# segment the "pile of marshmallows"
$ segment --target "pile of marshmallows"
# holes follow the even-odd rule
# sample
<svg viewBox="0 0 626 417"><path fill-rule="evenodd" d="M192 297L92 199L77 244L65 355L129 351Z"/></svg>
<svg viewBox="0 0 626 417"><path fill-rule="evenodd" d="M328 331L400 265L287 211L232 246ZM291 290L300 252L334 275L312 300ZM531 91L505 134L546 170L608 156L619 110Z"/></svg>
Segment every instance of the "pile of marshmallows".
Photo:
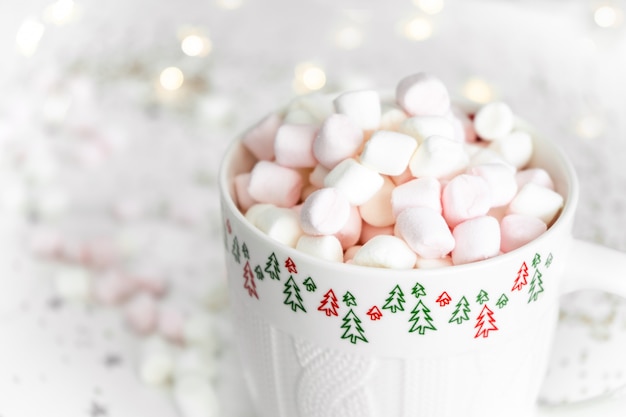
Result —
<svg viewBox="0 0 626 417"><path fill-rule="evenodd" d="M243 135L242 144L258 159L252 169L235 177L235 193L238 206L250 222L273 239L319 258L373 267L405 269L455 265L478 261L514 250L542 234L558 215L564 198L555 191L551 176L541 168L527 168L533 153L533 139L530 133L520 128L510 107L502 102L490 102L469 114L452 104L446 87L440 80L424 72L405 77L397 84L395 99L382 100L379 92L371 90L349 91L334 97L307 96L297 99L282 111L268 115Z"/></svg>

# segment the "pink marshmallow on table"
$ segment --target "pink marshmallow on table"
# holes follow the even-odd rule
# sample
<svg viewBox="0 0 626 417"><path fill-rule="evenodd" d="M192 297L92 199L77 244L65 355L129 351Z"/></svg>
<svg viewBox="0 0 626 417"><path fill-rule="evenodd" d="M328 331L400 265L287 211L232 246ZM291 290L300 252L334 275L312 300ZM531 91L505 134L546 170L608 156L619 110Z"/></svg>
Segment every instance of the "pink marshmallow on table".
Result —
<svg viewBox="0 0 626 417"><path fill-rule="evenodd" d="M538 237L547 230L547 225L541 220L532 216L511 214L504 217L500 222L501 234L501 244L500 248L503 253L509 252L522 246Z"/></svg>
<svg viewBox="0 0 626 417"><path fill-rule="evenodd" d="M363 221L362 220L359 212L359 208L355 206L351 206L350 213L348 220L342 229L333 235L340 241L340 242L344 250L357 244L359 240L361 235L362 225Z"/></svg>
<svg viewBox="0 0 626 417"><path fill-rule="evenodd" d="M544 187L553 190L555 189L555 187L552 179L548 172L542 168L529 168L516 172L516 180L519 188L521 188L528 183L533 183Z"/></svg>
<svg viewBox="0 0 626 417"><path fill-rule="evenodd" d="M529 163L533 153L533 140L530 134L524 131L513 131L501 139L490 142L489 148L497 152L505 162L513 166L517 169L522 169Z"/></svg>
<svg viewBox="0 0 626 417"><path fill-rule="evenodd" d="M346 224L349 218L351 210L351 206L349 202L341 192L335 188L322 188L312 193L304 202L300 210L300 221L302 229L306 234L317 236L318 235L331 235L340 231Z"/></svg>
<svg viewBox="0 0 626 417"><path fill-rule="evenodd" d="M379 227L389 226L393 225L395 221L395 217L392 210L391 200L391 196L394 189L395 185L389 177L385 176L383 186L366 202L359 206L360 217L369 224Z"/></svg>
<svg viewBox="0 0 626 417"><path fill-rule="evenodd" d="M396 236L402 238L417 255L424 258L440 258L445 256L455 247L455 242L451 232L443 217L433 209L426 207L412 207L404 210L398 215L394 231Z"/></svg>
<svg viewBox="0 0 626 417"><path fill-rule="evenodd" d="M399 105L404 111L413 116L420 115L437 115L441 116L446 114L450 107L450 99L448 91L443 82L431 75L422 72L407 76L400 81L396 88L396 100Z"/></svg>
<svg viewBox="0 0 626 417"><path fill-rule="evenodd" d="M180 345L184 343L184 334L183 330L184 326L185 318L179 310L171 308L161 308L159 312L157 327L159 333L167 340Z"/></svg>
<svg viewBox="0 0 626 417"><path fill-rule="evenodd" d="M401 239L395 236L385 235L378 235L365 243L354 255L352 259L352 263L358 265L371 267L395 269L413 269L417 257L414 251Z"/></svg>
<svg viewBox="0 0 626 417"><path fill-rule="evenodd" d="M291 168L285 167L273 162L267 161L258 161L252 169L250 173L250 180L248 188L249 195L255 200L261 203L270 203L280 207L290 207L294 205L299 201L303 185L303 181L299 172Z"/></svg>
<svg viewBox="0 0 626 417"><path fill-rule="evenodd" d="M156 329L158 321L158 306L156 300L151 296L141 292L131 299L127 304L124 309L126 321L131 328L138 333L144 335L151 333Z"/></svg>
<svg viewBox="0 0 626 417"><path fill-rule="evenodd" d="M122 303L137 292L137 286L135 282L122 273L116 272L108 272L96 279L92 289L94 298L99 302L108 305L116 305Z"/></svg>
<svg viewBox="0 0 626 417"><path fill-rule="evenodd" d="M474 117L474 128L478 136L484 140L491 141L501 139L505 137L512 132L514 125L514 115L510 107L505 102L492 102L482 106L477 112Z"/></svg>
<svg viewBox="0 0 626 417"><path fill-rule="evenodd" d="M324 180L325 187L334 187L344 194L350 203L357 206L362 204L369 200L383 186L384 182L383 176L374 170L363 165L351 157L337 164L326 176Z"/></svg>
<svg viewBox="0 0 626 417"><path fill-rule="evenodd" d="M442 197L442 203L443 215L448 225L453 228L460 223L469 219L485 215L489 210L491 206L491 191L487 182L481 177L476 175L462 174L454 178L443 188Z"/></svg>
<svg viewBox="0 0 626 417"><path fill-rule="evenodd" d="M528 183L520 189L518 193L508 206L507 214L520 214L532 216L540 219L549 226L563 207L564 199L560 194L548 188L532 183Z"/></svg>
<svg viewBox="0 0 626 417"><path fill-rule="evenodd" d="M453 265L459 265L482 260L497 256L500 252L500 226L498 222L495 218L488 216L480 216L463 222L456 226L452 232L455 240L455 246L451 253Z"/></svg>
<svg viewBox="0 0 626 417"><path fill-rule="evenodd" d="M313 142L313 154L320 164L328 169L331 169L344 159L355 156L362 145L364 137L363 131L349 116L342 114L333 114L326 119L321 126Z"/></svg>
<svg viewBox="0 0 626 417"><path fill-rule="evenodd" d="M275 162L282 166L293 168L313 167L318 163L313 152L313 143L317 135L318 129L317 125L297 124L282 124L278 130L274 142Z"/></svg>
<svg viewBox="0 0 626 417"><path fill-rule="evenodd" d="M273 160L275 156L274 153L274 140L277 132L282 123L281 117L275 113L271 113L265 117L243 135L242 142L247 149L259 160Z"/></svg>
<svg viewBox="0 0 626 417"><path fill-rule="evenodd" d="M255 199L251 197L248 191L250 180L251 174L248 172L239 174L234 177L234 184L236 200L238 206L244 213L253 205L257 203Z"/></svg>
<svg viewBox="0 0 626 417"><path fill-rule="evenodd" d="M343 262L343 249L341 244L337 238L331 235L315 236L304 235L299 238L295 248L300 251L308 254L320 259L336 262Z"/></svg>
<svg viewBox="0 0 626 417"><path fill-rule="evenodd" d="M380 235L394 235L394 226L385 226L381 227L373 226L365 222L362 222L362 225L360 237L358 243L362 245L374 237Z"/></svg>
<svg viewBox="0 0 626 417"><path fill-rule="evenodd" d="M446 178L450 178L464 171L467 167L469 163L469 158L462 143L442 136L434 136L427 137L424 141L417 149L413 155L409 163L409 167L413 176L418 177L431 176L439 179Z"/></svg>
<svg viewBox="0 0 626 417"><path fill-rule="evenodd" d="M491 192L491 207L497 207L507 205L515 196L518 189L515 177L515 168L504 164L494 163L475 166L469 169L467 174L476 175L484 179L487 183Z"/></svg>
<svg viewBox="0 0 626 417"><path fill-rule="evenodd" d="M389 175L400 175L406 170L410 159L418 145L415 139L410 136L393 131L377 130L365 144L364 148L360 155L360 162L364 165L382 174Z"/></svg>
<svg viewBox="0 0 626 417"><path fill-rule="evenodd" d="M379 92L372 90L358 90L345 92L335 98L334 103L336 112L348 116L357 126L363 130L374 130L380 128L382 108Z"/></svg>
<svg viewBox="0 0 626 417"><path fill-rule="evenodd" d="M456 136L454 126L451 120L444 116L436 116L430 115L428 116L414 116L406 119L400 126L398 132L414 137L420 144L427 138L431 136L442 136L451 139L456 139Z"/></svg>
<svg viewBox="0 0 626 417"><path fill-rule="evenodd" d="M411 207L429 207L439 213L442 213L441 198L441 184L435 177L424 177L413 179L403 184L396 186L391 193L391 203L393 215L397 217L402 210Z"/></svg>

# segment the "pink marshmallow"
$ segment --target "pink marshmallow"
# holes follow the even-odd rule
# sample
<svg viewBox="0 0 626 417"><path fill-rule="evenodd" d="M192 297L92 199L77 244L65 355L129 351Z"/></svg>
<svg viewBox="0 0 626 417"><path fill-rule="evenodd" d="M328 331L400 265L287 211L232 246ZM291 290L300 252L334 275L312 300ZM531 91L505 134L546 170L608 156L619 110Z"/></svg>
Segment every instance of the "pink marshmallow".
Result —
<svg viewBox="0 0 626 417"><path fill-rule="evenodd" d="M269 203L281 207L291 207L297 203L300 198L303 182L299 172L290 168L284 167L273 162L265 161L260 161L255 164L250 174L250 180L248 188L248 193L252 198L261 203Z"/></svg>
<svg viewBox="0 0 626 417"><path fill-rule="evenodd" d="M500 223L501 231L501 252L506 253L518 248L535 239L547 230L547 225L541 220L532 216L511 214L504 217Z"/></svg>
<svg viewBox="0 0 626 417"><path fill-rule="evenodd" d="M159 312L157 328L160 334L166 339L177 344L182 344L184 340L184 336L183 327L184 329L185 318L179 310L168 308L164 308Z"/></svg>
<svg viewBox="0 0 626 417"><path fill-rule="evenodd" d="M151 296L144 293L140 293L132 299L129 302L125 307L125 315L126 321L132 329L138 333L143 335L151 333L156 329L158 321L158 309L156 300Z"/></svg>
<svg viewBox="0 0 626 417"><path fill-rule="evenodd" d="M368 201L358 207L362 219L369 224L379 227L389 226L393 225L395 221L395 217L392 210L391 200L391 196L395 186L392 180L388 177L383 177L384 181L383 185Z"/></svg>
<svg viewBox="0 0 626 417"><path fill-rule="evenodd" d="M391 200L392 212L396 218L402 210L411 207L429 207L439 213L442 213L441 198L441 184L436 178L430 177L421 177L423 178L414 179L398 186L392 191Z"/></svg>
<svg viewBox="0 0 626 417"><path fill-rule="evenodd" d="M405 240L409 247L421 257L426 258L440 258L445 256L455 247L455 242L450 230L443 217L433 209L426 207L412 207L404 210L398 215L395 227L395 234Z"/></svg>
<svg viewBox="0 0 626 417"><path fill-rule="evenodd" d="M403 78L398 84L396 90L396 100L400 107L412 116L421 115L437 115L442 116L446 114L450 108L450 99L448 91L443 82L437 78L425 73L418 73Z"/></svg>
<svg viewBox="0 0 626 417"><path fill-rule="evenodd" d="M248 191L250 180L251 173L247 172L235 176L234 181L234 185L237 205L244 213L252 206L258 202L255 199L251 197Z"/></svg>
<svg viewBox="0 0 626 417"><path fill-rule="evenodd" d="M394 226L387 226L381 227L373 226L365 222L362 222L361 234L358 243L362 245L374 237L380 235L394 235Z"/></svg>
<svg viewBox="0 0 626 417"><path fill-rule="evenodd" d="M543 168L530 168L524 170L518 171L516 175L516 179L518 186L520 189L525 185L529 183L533 183L542 186L551 190L555 190L555 187L551 177Z"/></svg>
<svg viewBox="0 0 626 417"><path fill-rule="evenodd" d="M344 250L357 244L361 235L362 225L363 222L360 215L358 207L351 205L349 218L343 228L339 232L335 233L335 237L339 240Z"/></svg>
<svg viewBox="0 0 626 417"><path fill-rule="evenodd" d="M462 142L471 143L476 142L477 138L476 132L474 128L473 122L467 114L457 106L452 106L450 112L445 116L452 121L454 127L455 135L456 139Z"/></svg>
<svg viewBox="0 0 626 417"><path fill-rule="evenodd" d="M313 153L319 163L328 169L331 169L344 159L355 156L363 142L363 131L353 122L351 118L343 114L333 114L325 120L313 142Z"/></svg>
<svg viewBox="0 0 626 417"><path fill-rule="evenodd" d="M101 303L109 305L116 305L125 301L137 291L137 287L136 283L125 275L117 272L109 272L97 279L94 284L93 289L95 299Z"/></svg>
<svg viewBox="0 0 626 417"><path fill-rule="evenodd" d="M273 113L268 115L260 121L243 135L242 142L251 153L259 160L273 160L275 156L274 153L274 140L277 132L282 122L279 115Z"/></svg>
<svg viewBox="0 0 626 417"><path fill-rule="evenodd" d="M456 226L453 231L453 235L456 242L451 254L453 264L458 265L487 259L498 255L500 250L500 227L498 222L495 218L488 216L481 216L466 221Z"/></svg>
<svg viewBox="0 0 626 417"><path fill-rule="evenodd" d="M444 187L442 195L442 201L443 215L450 227L453 228L463 221L473 218L485 215L489 210L491 206L491 193L488 183L481 177L475 175L463 174L454 178Z"/></svg>
<svg viewBox="0 0 626 417"><path fill-rule="evenodd" d="M346 224L349 218L351 209L350 204L343 194L339 192L336 188L321 188L314 192L306 199L301 208L300 215L300 219L302 230L307 234L315 236L320 235L331 235L340 231Z"/></svg>
<svg viewBox="0 0 626 417"><path fill-rule="evenodd" d="M363 245L355 245L346 249L344 253L344 262L348 263L352 263L352 261L355 255L360 249Z"/></svg>
<svg viewBox="0 0 626 417"><path fill-rule="evenodd" d="M293 168L313 167L318 163L313 152L313 143L317 135L318 127L314 125L298 124L283 124L277 131L274 143L275 161L280 165Z"/></svg>
<svg viewBox="0 0 626 417"><path fill-rule="evenodd" d="M515 197L518 189L517 182L515 178L515 168L504 164L495 163L484 164L473 167L468 170L468 174L476 175L484 179L487 183L491 191L491 207L498 207L506 205Z"/></svg>

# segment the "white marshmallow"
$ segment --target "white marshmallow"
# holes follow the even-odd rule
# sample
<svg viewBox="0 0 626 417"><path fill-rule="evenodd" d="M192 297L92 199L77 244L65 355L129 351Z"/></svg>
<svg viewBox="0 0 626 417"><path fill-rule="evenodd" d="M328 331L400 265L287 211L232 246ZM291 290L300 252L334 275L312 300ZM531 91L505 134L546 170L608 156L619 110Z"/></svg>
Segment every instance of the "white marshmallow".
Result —
<svg viewBox="0 0 626 417"><path fill-rule="evenodd" d="M172 391L174 400L178 409L181 413L182 417L217 417L221 415L218 397L213 386L210 381L205 378L195 375L187 375L176 378L174 382Z"/></svg>
<svg viewBox="0 0 626 417"><path fill-rule="evenodd" d="M470 156L470 161L469 166L471 167L486 164L493 164L498 163L503 164L507 164L501 154L491 148L478 145L473 145L467 146L466 144L465 148L466 152L468 152Z"/></svg>
<svg viewBox="0 0 626 417"><path fill-rule="evenodd" d="M515 169L508 165L495 163L479 165L468 169L468 174L476 175L484 179L487 183L490 189L491 199L491 207L499 207L508 204L515 196L518 189L515 177Z"/></svg>
<svg viewBox="0 0 626 417"><path fill-rule="evenodd" d="M349 116L342 114L333 114L324 121L313 143L313 154L324 167L331 169L344 159L355 156L362 145L364 135L361 129Z"/></svg>
<svg viewBox="0 0 626 417"><path fill-rule="evenodd" d="M277 132L282 123L282 118L273 112L265 117L243 135L242 142L258 160L265 160L269 161L274 159L274 140Z"/></svg>
<svg viewBox="0 0 626 417"><path fill-rule="evenodd" d="M478 139L475 131L473 122L463 110L457 106L452 105L450 112L445 116L452 122L454 129L456 139L462 142L469 143L473 143Z"/></svg>
<svg viewBox="0 0 626 417"><path fill-rule="evenodd" d="M400 175L406 170L410 159L418 145L415 139L410 136L401 133L390 131L379 130L375 132L365 144L365 146L360 156L360 162L364 165L382 174L389 175Z"/></svg>
<svg viewBox="0 0 626 417"><path fill-rule="evenodd" d="M510 107L505 102L491 102L481 107L476 114L474 118L474 127L477 134L481 139L489 141L501 139L508 135L513 130L514 124L514 115Z"/></svg>
<svg viewBox="0 0 626 417"><path fill-rule="evenodd" d="M411 207L429 207L439 213L442 213L441 198L441 183L436 179L432 177L423 177L409 181L394 188L391 195L391 203L393 215L397 217L402 210Z"/></svg>
<svg viewBox="0 0 626 417"><path fill-rule="evenodd" d="M444 267L453 265L451 256L447 256L440 258L423 258L418 256L416 260L416 268L421 269L431 269Z"/></svg>
<svg viewBox="0 0 626 417"><path fill-rule="evenodd" d="M528 183L521 188L516 196L509 205L508 214L522 214L537 217L547 224L551 224L560 210L563 206L564 200L562 196L556 192L545 187L532 183Z"/></svg>
<svg viewBox="0 0 626 417"><path fill-rule="evenodd" d="M172 350L165 341L158 337L151 337L143 344L139 361L139 376L143 383L153 386L164 385L171 379L174 367L174 358Z"/></svg>
<svg viewBox="0 0 626 417"><path fill-rule="evenodd" d="M252 206L246 211L245 216L248 221L256 227L258 215L269 208L276 207L272 204L266 203L259 203Z"/></svg>
<svg viewBox="0 0 626 417"><path fill-rule="evenodd" d="M383 186L384 180L382 176L377 172L361 164L354 159L350 158L341 162L328 173L324 180L325 187L336 187L339 191L345 195L349 202L353 205L361 205L367 201Z"/></svg>
<svg viewBox="0 0 626 417"><path fill-rule="evenodd" d="M322 188L312 193L305 201L302 205L300 212L300 219L302 230L309 235L331 235L340 231L346 224L350 215L351 207L349 202L344 195L335 188Z"/></svg>
<svg viewBox="0 0 626 417"><path fill-rule="evenodd" d="M413 175L418 178L428 176L434 177L439 179L444 178L450 178L465 170L469 163L469 157L464 150L462 143L456 141L442 136L430 136L419 146L413 155L409 163L409 167Z"/></svg>
<svg viewBox="0 0 626 417"><path fill-rule="evenodd" d="M547 225L541 220L535 217L523 215L512 214L504 217L501 222L501 252L506 253L518 248L535 239L547 230Z"/></svg>
<svg viewBox="0 0 626 417"><path fill-rule="evenodd" d="M500 250L500 227L498 222L495 218L488 216L481 216L465 221L454 228L453 235L456 243L454 248L451 253L453 264L456 265L487 259L498 255Z"/></svg>
<svg viewBox="0 0 626 417"><path fill-rule="evenodd" d="M398 215L395 227L395 234L405 240L409 247L421 257L426 258L440 258L445 256L453 249L455 244L454 239L443 217L433 209L425 207L412 207L404 210Z"/></svg>
<svg viewBox="0 0 626 417"><path fill-rule="evenodd" d="M408 116L403 110L394 105L387 104L383 103L381 111L381 120L379 129L384 130L398 131L400 126L404 120L406 120Z"/></svg>
<svg viewBox="0 0 626 417"><path fill-rule="evenodd" d="M256 217L255 225L260 230L273 239L290 247L295 247L297 241L304 233L301 228L299 220L300 216L294 209L272 206L260 211Z"/></svg>
<svg viewBox="0 0 626 417"><path fill-rule="evenodd" d="M313 143L317 135L318 129L317 125L297 124L283 124L277 131L274 144L275 160L279 165L292 168L313 167L318 163L313 152Z"/></svg>
<svg viewBox="0 0 626 417"><path fill-rule="evenodd" d="M381 268L398 269L410 269L414 267L417 256L403 240L395 236L379 235L366 242L353 256L352 262L357 265Z"/></svg>
<svg viewBox="0 0 626 417"><path fill-rule="evenodd" d="M196 346L190 346L180 350L175 356L174 368L173 372L174 379L180 378L189 375L193 375L210 380L216 377L218 369L218 362L213 352L208 352L201 348Z"/></svg>
<svg viewBox="0 0 626 417"><path fill-rule="evenodd" d="M300 251L311 255L317 258L335 262L343 262L343 249L341 243L336 237L331 235L319 236L302 235L299 239L296 245L296 249Z"/></svg>
<svg viewBox="0 0 626 417"><path fill-rule="evenodd" d="M334 99L334 105L337 113L344 114L351 118L362 130L374 130L380 128L381 116L381 103L379 93L373 90L357 90L359 91L344 92Z"/></svg>
<svg viewBox="0 0 626 417"><path fill-rule="evenodd" d="M448 225L453 228L458 224L469 219L485 215L489 210L491 206L491 192L488 183L481 177L475 175L461 174L451 180L444 188L442 194L442 201L443 215Z"/></svg>
<svg viewBox="0 0 626 417"><path fill-rule="evenodd" d="M450 119L443 116L416 116L406 119L400 126L398 131L416 139L420 143L430 136L442 136L451 139L456 139L455 129Z"/></svg>
<svg viewBox="0 0 626 417"><path fill-rule="evenodd" d="M360 217L369 224L379 227L389 226L393 225L395 221L395 217L393 213L391 202L391 196L395 186L392 180L388 177L384 177L384 182L382 187L365 203L359 206Z"/></svg>
<svg viewBox="0 0 626 417"><path fill-rule="evenodd" d="M521 188L528 183L534 183L552 190L556 189L555 188L553 181L550 175L547 171L542 168L530 168L524 170L518 171L516 175L516 180L519 188Z"/></svg>
<svg viewBox="0 0 626 417"><path fill-rule="evenodd" d="M321 189L324 185L324 179L330 170L323 166L321 163L316 165L309 175L309 183L314 186Z"/></svg>
<svg viewBox="0 0 626 417"><path fill-rule="evenodd" d="M307 114L306 119L318 124L334 113L334 108L332 100L327 94L317 93L312 93L299 96L293 99L289 104L286 110L287 114L286 119L288 118L290 114ZM304 119L304 116L298 116L301 117Z"/></svg>
<svg viewBox="0 0 626 417"><path fill-rule="evenodd" d="M489 148L494 150L502 157L504 161L518 169L525 167L529 162L533 153L533 140L530 134L524 131L513 131L501 139L493 141L490 145Z"/></svg>
<svg viewBox="0 0 626 417"><path fill-rule="evenodd" d="M249 195L255 200L262 203L270 203L282 207L291 207L297 203L300 198L303 185L303 181L299 172L290 168L279 165L273 162L265 161L258 161L250 172L250 179L248 189Z"/></svg>
<svg viewBox="0 0 626 417"><path fill-rule="evenodd" d="M443 115L447 113L450 107L450 100L448 90L441 80L425 73L417 73L403 78L398 84L396 88L396 99L401 108L411 115Z"/></svg>

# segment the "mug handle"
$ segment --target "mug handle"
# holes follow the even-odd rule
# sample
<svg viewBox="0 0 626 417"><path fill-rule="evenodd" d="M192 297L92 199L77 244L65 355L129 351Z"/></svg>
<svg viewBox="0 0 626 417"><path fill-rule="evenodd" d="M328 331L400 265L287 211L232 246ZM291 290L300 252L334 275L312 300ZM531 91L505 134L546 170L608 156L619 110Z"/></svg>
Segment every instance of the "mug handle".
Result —
<svg viewBox="0 0 626 417"><path fill-rule="evenodd" d="M564 294L580 290L599 290L620 296L626 299L626 277L622 279L617 275L621 271L626 275L626 253L581 240L574 239L569 255L569 261L565 269L563 284L561 291ZM626 411L626 395L611 396L611 393L588 400L557 406L540 406L535 417L586 417L591 416L614 417L622 417Z"/></svg>

